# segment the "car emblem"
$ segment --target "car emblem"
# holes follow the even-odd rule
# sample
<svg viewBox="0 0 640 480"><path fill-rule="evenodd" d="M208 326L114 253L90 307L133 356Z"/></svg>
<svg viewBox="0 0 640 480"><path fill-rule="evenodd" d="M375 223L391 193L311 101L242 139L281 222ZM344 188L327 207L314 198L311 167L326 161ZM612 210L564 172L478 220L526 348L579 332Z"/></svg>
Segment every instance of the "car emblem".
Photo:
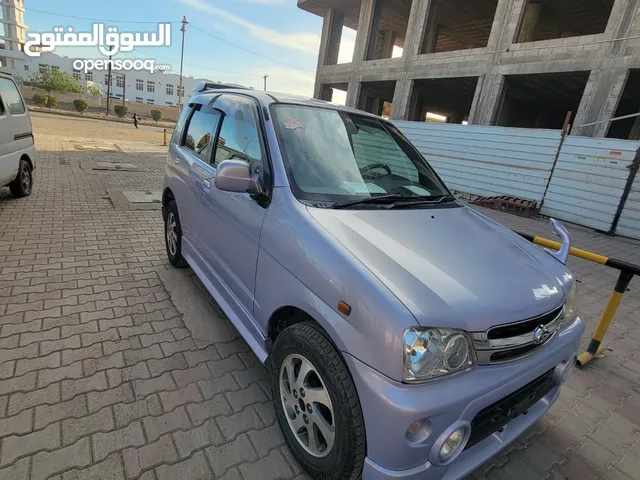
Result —
<svg viewBox="0 0 640 480"><path fill-rule="evenodd" d="M544 342L549 336L549 332L546 328L545 326L541 325L534 331L534 342L538 344L540 344Z"/></svg>

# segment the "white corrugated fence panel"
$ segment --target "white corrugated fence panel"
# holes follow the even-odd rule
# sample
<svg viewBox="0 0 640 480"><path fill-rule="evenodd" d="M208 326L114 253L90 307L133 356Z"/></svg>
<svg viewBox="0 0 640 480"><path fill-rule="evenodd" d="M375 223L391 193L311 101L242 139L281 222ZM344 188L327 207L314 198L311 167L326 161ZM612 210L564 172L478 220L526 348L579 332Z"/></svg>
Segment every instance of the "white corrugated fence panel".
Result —
<svg viewBox="0 0 640 480"><path fill-rule="evenodd" d="M636 175L636 176L620 218L616 231L617 234L633 238L640 239L640 173Z"/></svg>
<svg viewBox="0 0 640 480"><path fill-rule="evenodd" d="M640 142L611 139L571 136L567 136L562 146L541 211L545 215L608 232L611 227L620 202L629 173L628 165L632 163L640 146Z"/></svg>
<svg viewBox="0 0 640 480"><path fill-rule="evenodd" d="M451 189L470 194L484 196L508 195L541 202L542 198L561 139L561 130L530 129L401 121L395 121L396 125L417 148Z"/></svg>

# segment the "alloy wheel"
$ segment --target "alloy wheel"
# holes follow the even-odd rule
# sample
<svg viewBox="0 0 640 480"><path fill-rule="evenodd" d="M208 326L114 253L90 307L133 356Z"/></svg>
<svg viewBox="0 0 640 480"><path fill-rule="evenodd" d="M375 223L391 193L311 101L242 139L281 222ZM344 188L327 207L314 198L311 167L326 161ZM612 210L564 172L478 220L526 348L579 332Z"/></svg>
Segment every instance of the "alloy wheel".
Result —
<svg viewBox="0 0 640 480"><path fill-rule="evenodd" d="M335 439L335 417L330 397L324 382L319 373L309 360L298 354L290 354L281 365L279 382L282 405L290 428L300 445L311 455L318 458L323 458L331 452Z"/></svg>
<svg viewBox="0 0 640 480"><path fill-rule="evenodd" d="M167 242L171 256L173 257L177 255L178 247L178 241L177 222L174 213L170 212L168 215L167 219L166 236Z"/></svg>

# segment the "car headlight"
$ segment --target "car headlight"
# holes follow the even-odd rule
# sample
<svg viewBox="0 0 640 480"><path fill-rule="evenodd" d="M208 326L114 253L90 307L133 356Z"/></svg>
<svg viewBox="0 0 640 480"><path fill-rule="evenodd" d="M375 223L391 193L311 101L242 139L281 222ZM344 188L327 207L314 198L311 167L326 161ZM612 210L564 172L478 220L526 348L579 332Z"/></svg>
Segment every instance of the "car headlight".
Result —
<svg viewBox="0 0 640 480"><path fill-rule="evenodd" d="M434 328L411 327L406 329L403 336L405 344L403 382L422 382L466 371L475 365L475 357L469 336L463 331L450 329Z"/></svg>
<svg viewBox="0 0 640 480"><path fill-rule="evenodd" d="M579 304L579 296L577 282L575 282L569 293L566 298L565 308L565 312L563 324L565 325L573 321L578 312Z"/></svg>

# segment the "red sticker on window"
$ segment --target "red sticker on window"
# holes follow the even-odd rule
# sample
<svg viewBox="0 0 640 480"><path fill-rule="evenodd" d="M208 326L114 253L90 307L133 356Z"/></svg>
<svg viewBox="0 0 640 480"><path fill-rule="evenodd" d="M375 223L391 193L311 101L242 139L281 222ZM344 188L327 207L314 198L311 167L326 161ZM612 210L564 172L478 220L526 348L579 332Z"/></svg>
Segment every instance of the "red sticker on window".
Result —
<svg viewBox="0 0 640 480"><path fill-rule="evenodd" d="M288 118L284 121L284 125L286 129L293 130L300 128L304 128L304 122L300 120L293 118Z"/></svg>

